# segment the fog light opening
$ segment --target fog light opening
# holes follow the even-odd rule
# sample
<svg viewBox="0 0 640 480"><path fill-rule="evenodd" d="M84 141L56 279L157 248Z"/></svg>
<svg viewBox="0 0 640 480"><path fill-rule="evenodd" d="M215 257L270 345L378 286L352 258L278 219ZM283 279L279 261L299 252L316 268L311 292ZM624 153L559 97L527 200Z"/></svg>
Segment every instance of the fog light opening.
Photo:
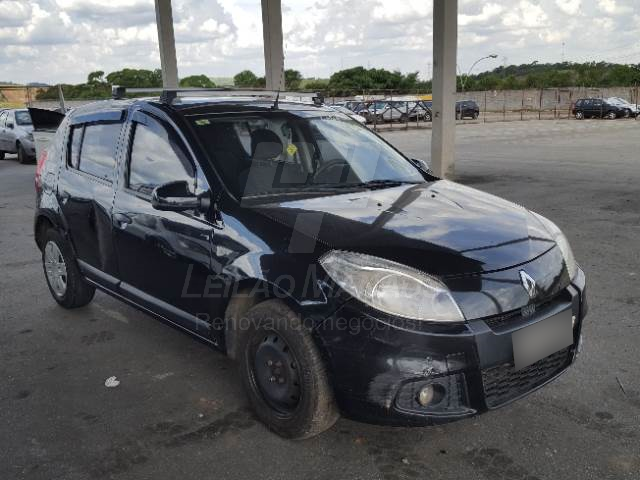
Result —
<svg viewBox="0 0 640 480"><path fill-rule="evenodd" d="M417 399L419 404L424 407L428 407L434 398L435 393L433 385L428 385L420 389Z"/></svg>
<svg viewBox="0 0 640 480"><path fill-rule="evenodd" d="M446 394L446 388L442 385L438 383L434 384L430 384L422 387L418 393L417 401L422 407L426 407L436 405L440 403Z"/></svg>

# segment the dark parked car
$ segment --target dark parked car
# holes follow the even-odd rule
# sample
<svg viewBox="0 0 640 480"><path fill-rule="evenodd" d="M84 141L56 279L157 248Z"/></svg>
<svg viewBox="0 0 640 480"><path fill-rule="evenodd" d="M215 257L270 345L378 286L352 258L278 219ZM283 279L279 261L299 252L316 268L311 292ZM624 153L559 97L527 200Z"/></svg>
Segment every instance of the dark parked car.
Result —
<svg viewBox="0 0 640 480"><path fill-rule="evenodd" d="M66 115L38 166L36 176L35 240L42 253L44 274L53 298L64 308L82 307L91 301L97 288L218 348L237 360L240 378L258 417L277 433L290 438L307 438L330 427L340 414L366 422L395 425L429 425L470 417L516 400L556 378L573 363L580 348L582 324L587 311L584 274L577 265L567 239L553 222L527 209L481 191L434 177L423 161L410 160L369 129L324 106L252 97L190 98L165 94L161 100L109 100L80 107Z"/></svg>
<svg viewBox="0 0 640 480"><path fill-rule="evenodd" d="M593 118L602 118L613 119L625 116L625 109L620 106L599 98L586 98L577 100L573 106L572 112L576 119Z"/></svg>
<svg viewBox="0 0 640 480"><path fill-rule="evenodd" d="M479 106L475 101L471 100L465 100L456 102L456 119L460 120L465 118L469 118L476 119L479 117Z"/></svg>
<svg viewBox="0 0 640 480"><path fill-rule="evenodd" d="M24 109L8 109L0 112L0 159L4 158L5 153L17 153L19 163L26 163L34 161L35 157L35 145L33 135L33 129L31 119L28 110Z"/></svg>

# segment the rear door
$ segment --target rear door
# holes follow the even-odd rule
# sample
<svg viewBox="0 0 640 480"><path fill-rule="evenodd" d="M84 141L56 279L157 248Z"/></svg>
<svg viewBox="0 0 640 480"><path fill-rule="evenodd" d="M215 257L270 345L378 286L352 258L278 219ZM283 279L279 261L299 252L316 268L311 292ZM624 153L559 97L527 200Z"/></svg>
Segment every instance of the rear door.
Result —
<svg viewBox="0 0 640 480"><path fill-rule="evenodd" d="M214 225L209 219L207 212L200 213L196 211L176 212L155 210L151 203L151 194L155 187L174 181L186 181L193 193L208 191L209 187L184 142L171 125L162 119L137 111L131 123L125 163L116 195L113 216L114 233L122 290L129 298L180 325L208 337L210 319L219 298L209 294Z"/></svg>
<svg viewBox="0 0 640 480"><path fill-rule="evenodd" d="M65 165L60 172L57 194L59 204L68 227L70 238L81 267L86 275L102 283L106 282L113 288L117 275L117 260L114 253L112 238L111 215L114 193L114 180L116 176L116 158L123 124L122 119L124 111L116 111L72 118L66 153Z"/></svg>
<svg viewBox="0 0 640 480"><path fill-rule="evenodd" d="M602 99L593 99L591 102L591 115L593 116L600 117L603 115L604 103Z"/></svg>

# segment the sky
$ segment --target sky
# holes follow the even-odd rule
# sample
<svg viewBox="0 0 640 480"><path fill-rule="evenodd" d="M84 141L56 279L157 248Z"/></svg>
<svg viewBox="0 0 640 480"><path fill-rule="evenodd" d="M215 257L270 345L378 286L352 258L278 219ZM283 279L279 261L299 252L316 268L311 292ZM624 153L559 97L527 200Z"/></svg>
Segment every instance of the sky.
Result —
<svg viewBox="0 0 640 480"><path fill-rule="evenodd" d="M126 67L151 69L160 67L153 0L0 0L0 81L60 83L82 83L94 69L109 72ZM459 0L458 69L465 74L478 58L491 54L499 55L497 59L482 61L473 71L489 70L503 64L570 61L606 61L640 64L640 0ZM285 59L285 67L300 70L304 77L327 77L334 71L359 65L418 73L423 80L431 77L432 45L432 0L282 0ZM248 68L261 76L264 72L260 0L172 0L179 75L205 74L211 77L228 77Z"/></svg>

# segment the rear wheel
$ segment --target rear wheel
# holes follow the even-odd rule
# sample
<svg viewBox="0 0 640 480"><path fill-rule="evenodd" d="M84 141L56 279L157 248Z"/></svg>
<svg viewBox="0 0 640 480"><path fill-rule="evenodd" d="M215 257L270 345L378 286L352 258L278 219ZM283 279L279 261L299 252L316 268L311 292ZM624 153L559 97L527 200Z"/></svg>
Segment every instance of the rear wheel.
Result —
<svg viewBox="0 0 640 480"><path fill-rule="evenodd" d="M43 243L42 256L43 267L49 290L56 301L65 308L77 308L88 304L92 299L95 293L95 288L84 280L69 244L57 230L50 228L45 234Z"/></svg>
<svg viewBox="0 0 640 480"><path fill-rule="evenodd" d="M0 151L0 160L3 160L5 157L5 153L4 151Z"/></svg>
<svg viewBox="0 0 640 480"><path fill-rule="evenodd" d="M612 111L610 111L606 113L605 118L610 119L615 119L616 117L616 113Z"/></svg>
<svg viewBox="0 0 640 480"><path fill-rule="evenodd" d="M424 117L424 120L428 122L432 121L432 116L430 112L427 112Z"/></svg>
<svg viewBox="0 0 640 480"><path fill-rule="evenodd" d="M294 312L279 300L267 300L251 308L247 314L244 328L238 332L238 355L241 376L251 404L260 420L281 436L293 439L311 438L331 427L337 419L338 415L322 357L308 331Z"/></svg>
<svg viewBox="0 0 640 480"><path fill-rule="evenodd" d="M473 117L474 120L477 120L479 118L479 114L478 112L474 112Z"/></svg>

